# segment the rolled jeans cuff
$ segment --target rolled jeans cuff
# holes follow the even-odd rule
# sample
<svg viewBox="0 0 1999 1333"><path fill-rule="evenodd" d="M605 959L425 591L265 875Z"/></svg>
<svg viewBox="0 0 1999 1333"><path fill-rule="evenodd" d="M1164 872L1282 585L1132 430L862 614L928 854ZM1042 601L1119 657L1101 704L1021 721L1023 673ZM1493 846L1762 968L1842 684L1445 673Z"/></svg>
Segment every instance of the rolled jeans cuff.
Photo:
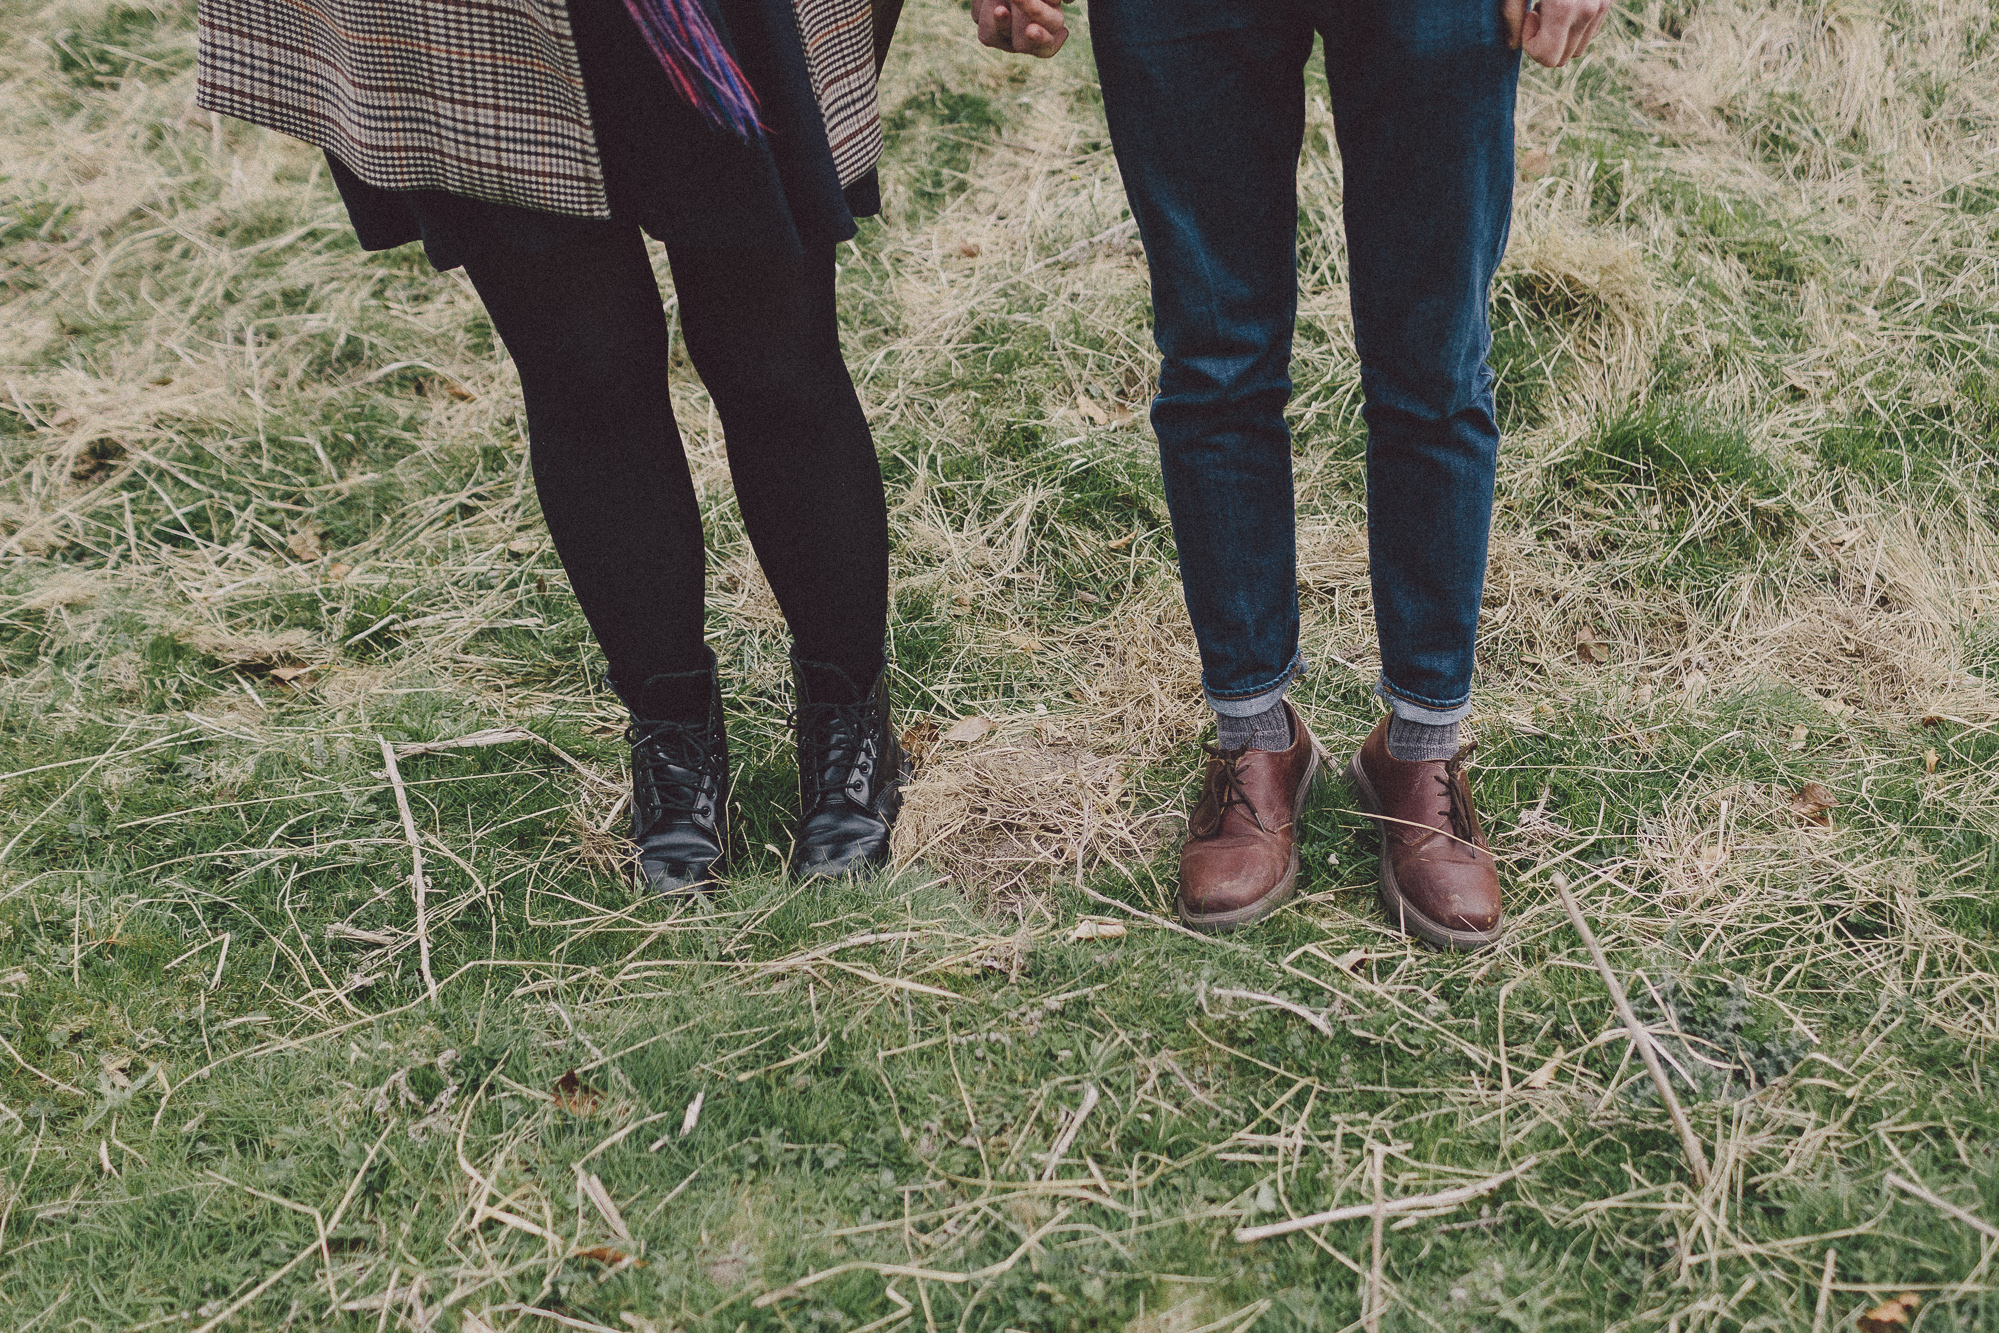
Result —
<svg viewBox="0 0 1999 1333"><path fill-rule="evenodd" d="M1409 722L1433 726L1442 726L1459 722L1471 712L1470 693L1462 700L1450 706L1439 706L1433 703L1419 701L1395 690L1383 675L1378 680L1376 694L1388 702L1394 714Z"/></svg>
<svg viewBox="0 0 1999 1333"><path fill-rule="evenodd" d="M1226 698L1204 688L1203 692L1209 706L1219 715L1235 718L1255 717L1274 707L1286 697L1289 685L1307 666L1300 651L1272 683L1254 688L1247 692L1234 692Z"/></svg>

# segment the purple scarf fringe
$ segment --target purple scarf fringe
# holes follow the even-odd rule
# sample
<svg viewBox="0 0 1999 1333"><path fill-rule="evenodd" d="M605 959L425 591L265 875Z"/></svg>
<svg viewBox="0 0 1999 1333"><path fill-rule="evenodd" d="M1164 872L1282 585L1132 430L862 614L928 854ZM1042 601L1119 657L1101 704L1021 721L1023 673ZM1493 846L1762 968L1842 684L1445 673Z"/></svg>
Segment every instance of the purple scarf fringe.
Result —
<svg viewBox="0 0 1999 1333"><path fill-rule="evenodd" d="M717 129L727 129L746 141L762 136L757 97L709 19L700 0L625 0L626 6L680 96Z"/></svg>

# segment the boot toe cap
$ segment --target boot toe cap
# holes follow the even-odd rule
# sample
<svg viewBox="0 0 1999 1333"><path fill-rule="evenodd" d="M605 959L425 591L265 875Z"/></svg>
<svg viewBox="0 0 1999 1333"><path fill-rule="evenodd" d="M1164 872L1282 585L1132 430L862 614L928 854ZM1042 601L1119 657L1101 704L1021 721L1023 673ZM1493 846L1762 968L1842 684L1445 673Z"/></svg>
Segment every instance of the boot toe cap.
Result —
<svg viewBox="0 0 1999 1333"><path fill-rule="evenodd" d="M687 893L709 888L719 883L720 865L715 861L689 861L659 858L641 855L639 865L647 887L652 892L668 895Z"/></svg>

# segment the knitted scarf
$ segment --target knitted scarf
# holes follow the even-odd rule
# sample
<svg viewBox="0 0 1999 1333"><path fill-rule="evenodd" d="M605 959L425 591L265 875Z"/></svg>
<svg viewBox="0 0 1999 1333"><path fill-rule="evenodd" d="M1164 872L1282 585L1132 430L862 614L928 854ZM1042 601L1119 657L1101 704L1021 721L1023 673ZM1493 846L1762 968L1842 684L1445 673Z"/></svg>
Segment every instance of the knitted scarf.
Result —
<svg viewBox="0 0 1999 1333"><path fill-rule="evenodd" d="M757 97L709 18L700 0L623 0L679 95L715 128L729 130L746 141L762 135Z"/></svg>

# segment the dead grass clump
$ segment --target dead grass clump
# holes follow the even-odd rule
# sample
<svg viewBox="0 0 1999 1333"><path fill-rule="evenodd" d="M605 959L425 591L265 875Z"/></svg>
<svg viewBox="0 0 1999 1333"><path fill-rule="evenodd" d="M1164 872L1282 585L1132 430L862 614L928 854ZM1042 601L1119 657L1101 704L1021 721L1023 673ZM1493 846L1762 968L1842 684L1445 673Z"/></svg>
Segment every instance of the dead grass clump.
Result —
<svg viewBox="0 0 1999 1333"><path fill-rule="evenodd" d="M190 647L228 667L253 670L266 670L305 663L316 645L312 634L302 630L290 630L258 634L199 627L184 632L181 637Z"/></svg>
<svg viewBox="0 0 1999 1333"><path fill-rule="evenodd" d="M892 843L897 864L922 862L945 875L976 904L1005 909L1052 876L1080 876L1101 864L1146 861L1162 841L1155 831L1166 816L1141 814L1130 808L1126 760L1069 745L1047 743L1030 736L967 753L937 757L909 784Z"/></svg>

